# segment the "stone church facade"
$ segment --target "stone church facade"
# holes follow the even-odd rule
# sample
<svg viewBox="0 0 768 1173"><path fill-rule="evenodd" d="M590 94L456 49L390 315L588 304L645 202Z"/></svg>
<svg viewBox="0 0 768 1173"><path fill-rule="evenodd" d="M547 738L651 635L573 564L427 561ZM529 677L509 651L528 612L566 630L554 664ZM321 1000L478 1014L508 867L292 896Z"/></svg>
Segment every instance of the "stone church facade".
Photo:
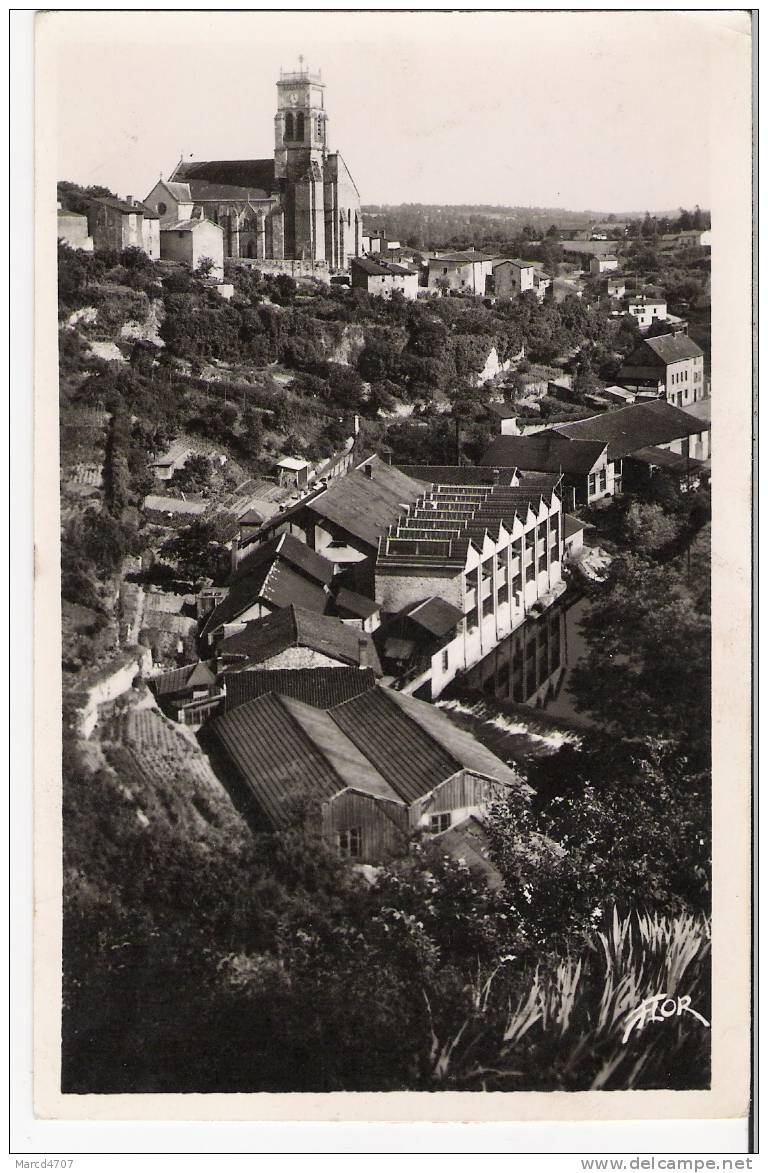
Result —
<svg viewBox="0 0 768 1173"><path fill-rule="evenodd" d="M359 193L340 153L328 150L328 119L324 105L324 85L319 75L301 67L296 72L282 73L277 83L278 103L275 118L275 150L273 159L252 160L180 161L169 180L160 179L144 201L159 217L161 230L188 219L208 218L223 229L225 258L291 260L326 264L330 270L348 269L351 258L362 254L362 222Z"/></svg>

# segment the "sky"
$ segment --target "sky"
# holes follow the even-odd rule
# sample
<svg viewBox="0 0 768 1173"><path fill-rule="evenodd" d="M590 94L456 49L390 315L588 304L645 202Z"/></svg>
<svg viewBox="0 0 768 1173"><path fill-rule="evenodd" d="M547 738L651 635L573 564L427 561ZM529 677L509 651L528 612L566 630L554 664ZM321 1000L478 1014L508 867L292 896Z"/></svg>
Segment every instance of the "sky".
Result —
<svg viewBox="0 0 768 1173"><path fill-rule="evenodd" d="M296 68L300 53L311 70L322 69L331 148L342 152L364 203L498 204L600 211L659 211L710 204L710 103L729 82L717 72L718 37L741 34L727 23L741 16L719 12L276 13L60 12L47 17L58 40L58 177L85 184L103 184L122 196L146 197L160 174L168 177L182 154L195 159L264 158L273 153L278 70Z"/></svg>

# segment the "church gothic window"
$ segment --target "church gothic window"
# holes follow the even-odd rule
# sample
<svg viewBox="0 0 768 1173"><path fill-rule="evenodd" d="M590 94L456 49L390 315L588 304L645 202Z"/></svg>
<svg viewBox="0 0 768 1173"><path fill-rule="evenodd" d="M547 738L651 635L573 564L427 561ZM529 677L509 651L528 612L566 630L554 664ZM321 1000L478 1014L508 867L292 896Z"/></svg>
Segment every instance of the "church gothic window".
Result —
<svg viewBox="0 0 768 1173"><path fill-rule="evenodd" d="M296 119L296 132L295 136L297 141L304 141L304 113L298 113Z"/></svg>
<svg viewBox="0 0 768 1173"><path fill-rule="evenodd" d="M285 125L284 140L286 141L294 139L294 131L293 114L289 111L285 117Z"/></svg>

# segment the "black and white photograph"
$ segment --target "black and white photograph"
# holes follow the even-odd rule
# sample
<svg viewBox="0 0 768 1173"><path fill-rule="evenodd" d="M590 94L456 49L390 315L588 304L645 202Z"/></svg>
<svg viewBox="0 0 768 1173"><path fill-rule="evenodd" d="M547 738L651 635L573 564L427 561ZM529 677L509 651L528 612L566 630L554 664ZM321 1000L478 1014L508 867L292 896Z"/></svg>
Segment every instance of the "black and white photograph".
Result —
<svg viewBox="0 0 768 1173"><path fill-rule="evenodd" d="M487 1093L508 1093L493 1111L514 1120L525 1093L548 1093L564 1117L582 1093L728 1091L747 1115L750 814L750 13L738 11L254 12L115 11L38 14L49 69L37 138L36 231L53 284L37 315L50 341L51 380L37 386L39 505L50 528L36 570L57 639L38 639L51 762L36 866L53 869L43 913L59 956L38 975L48 1086L73 1107L95 1098L254 1094L324 1097L334 1093L428 1093L424 1119L447 1093L468 1093L481 1118ZM717 952L734 963L730 1000L713 996ZM719 1030L737 1057L713 1068Z"/></svg>

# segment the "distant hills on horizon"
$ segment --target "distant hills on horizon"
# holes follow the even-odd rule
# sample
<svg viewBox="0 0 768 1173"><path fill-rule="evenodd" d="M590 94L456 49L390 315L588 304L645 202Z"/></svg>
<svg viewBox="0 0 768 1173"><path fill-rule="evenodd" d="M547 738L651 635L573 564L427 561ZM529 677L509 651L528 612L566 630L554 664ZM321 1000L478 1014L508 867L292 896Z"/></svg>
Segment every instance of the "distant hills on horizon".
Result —
<svg viewBox="0 0 768 1173"><path fill-rule="evenodd" d="M383 215L395 211L449 213L484 215L493 218L501 216L519 218L550 218L555 224L558 220L572 223L613 220L619 221L643 219L646 214L660 218L676 217L680 212L682 206L664 210L620 211L602 211L593 209L575 210L557 207L487 204L402 202L398 203L362 204L362 211L369 215Z"/></svg>

